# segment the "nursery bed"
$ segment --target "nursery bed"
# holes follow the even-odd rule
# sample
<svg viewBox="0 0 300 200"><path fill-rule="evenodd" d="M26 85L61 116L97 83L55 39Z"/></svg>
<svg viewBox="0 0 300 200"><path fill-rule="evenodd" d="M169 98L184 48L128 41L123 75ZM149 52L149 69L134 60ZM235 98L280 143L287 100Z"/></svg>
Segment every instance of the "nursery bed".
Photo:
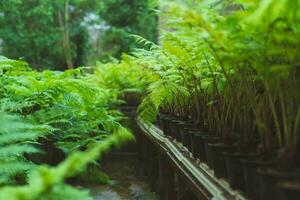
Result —
<svg viewBox="0 0 300 200"><path fill-rule="evenodd" d="M198 199L235 199L240 200L247 199L238 191L232 190L227 182L221 179L217 179L214 175L212 171L208 168L206 164L198 162L200 161L194 159L191 155L181 144L176 142L171 138L164 135L162 131L157 127L153 125L149 125L145 123L141 120L137 118L137 121L145 137L147 137L159 150L171 163L173 168L180 176L190 188L194 193Z"/></svg>

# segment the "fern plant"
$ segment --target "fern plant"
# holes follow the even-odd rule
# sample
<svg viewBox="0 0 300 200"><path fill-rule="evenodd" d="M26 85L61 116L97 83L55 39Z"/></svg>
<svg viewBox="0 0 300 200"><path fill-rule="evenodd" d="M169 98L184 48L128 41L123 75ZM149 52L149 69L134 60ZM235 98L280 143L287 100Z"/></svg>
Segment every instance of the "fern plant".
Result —
<svg viewBox="0 0 300 200"><path fill-rule="evenodd" d="M29 180L27 185L19 186L7 186L0 189L0 198L10 200L28 200L43 199L47 200L56 199L67 199L72 198L88 200L92 199L88 192L85 190L80 190L68 185L64 184L64 180L73 176L84 169L87 165L89 163L96 159L98 159L101 154L109 150L113 146L118 146L125 142L132 139L132 135L127 129L123 128L119 128L115 130L114 134L110 136L105 140L97 143L90 147L84 152L75 152L71 154L68 158L56 167L41 166L31 172L29 176Z"/></svg>
<svg viewBox="0 0 300 200"><path fill-rule="evenodd" d="M77 149L86 148L89 144L100 140L110 133L112 128L121 126L118 121L122 120L122 115L116 110L118 102L116 93L120 90L107 90L104 86L93 83L93 76L84 74L82 69L72 70L64 72L57 72L49 71L39 72L32 70L23 62L11 60L2 61L2 68L6 70L0 78L0 80L3 84L3 97L0 99L2 110L8 112L21 114L33 123L53 127L51 139L53 143L67 154Z"/></svg>
<svg viewBox="0 0 300 200"><path fill-rule="evenodd" d="M96 76L85 72L85 69L79 69L62 72L49 71L39 72L31 69L25 62L12 60L0 57L0 80L1 84L0 95L1 124L0 129L0 158L1 162L0 167L1 186L0 193L1 198L10 199L91 199L89 192L79 190L64 183L65 179L82 172L87 165L95 160L102 151L108 150L112 145L116 146L132 138L130 132L119 122L125 117L117 110L120 103L118 96L127 90L122 90L121 86L111 90L109 84L94 82ZM44 150L42 156L51 157L53 153L58 157L55 147L64 152L66 159L60 158L62 162L56 167L43 166L44 159L36 161L32 154L40 153L39 148ZM28 185L18 186L7 186L11 184L24 184L26 173L29 173ZM24 177L22 181L16 179L19 174Z"/></svg>
<svg viewBox="0 0 300 200"><path fill-rule="evenodd" d="M283 165L287 164L292 166L296 159L296 153L299 149L299 94L298 90L299 58L297 52L299 52L299 3L295 1L256 0L246 1L190 1L167 1L166 5L162 5L161 17L164 25L159 46L136 36L137 41L147 46L150 50L138 50L133 53L141 66L149 69L151 75L150 84L147 90L148 94L140 107L140 114L144 119L152 121L160 110L166 111L177 117L191 119L199 126L205 126L209 132L223 137L223 142L232 143L238 140L240 152L247 153L258 151L269 158L278 157ZM261 143L258 149L254 148L257 142ZM276 147L280 153L276 156Z"/></svg>
<svg viewBox="0 0 300 200"><path fill-rule="evenodd" d="M42 128L31 124L26 122L18 116L5 114L7 113L0 112L0 122L1 120L0 129L0 184L12 184L16 182L17 175L23 176L30 170L36 167L35 164L26 159L26 154L32 154L40 151L34 145L38 138L43 136Z"/></svg>

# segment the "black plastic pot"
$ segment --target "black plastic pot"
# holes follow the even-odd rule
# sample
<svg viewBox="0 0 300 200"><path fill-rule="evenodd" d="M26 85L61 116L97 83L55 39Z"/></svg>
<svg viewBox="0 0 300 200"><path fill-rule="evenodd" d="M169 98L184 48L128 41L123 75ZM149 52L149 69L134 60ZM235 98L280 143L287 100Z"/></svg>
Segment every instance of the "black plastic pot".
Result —
<svg viewBox="0 0 300 200"><path fill-rule="evenodd" d="M242 160L249 159L253 159L257 157L257 155L250 154L230 153L223 153L223 154L225 157L226 166L227 174L228 181L230 185L233 189L236 189L244 191L246 190L245 183L243 167L241 159Z"/></svg>
<svg viewBox="0 0 300 200"><path fill-rule="evenodd" d="M172 120L175 118L170 116L165 115L163 118L162 123L162 129L165 135L172 136L171 133L171 126Z"/></svg>
<svg viewBox="0 0 300 200"><path fill-rule="evenodd" d="M189 146L190 147L191 146L191 142L190 137L189 129L185 127L182 127L180 131L182 144L187 148L189 149L190 152Z"/></svg>
<svg viewBox="0 0 300 200"><path fill-rule="evenodd" d="M221 143L218 143L214 144L208 144L207 147L207 158L209 165L214 171L215 176L219 178L227 178L227 174L225 158L224 157L223 152L231 153L236 151L237 150L237 146L233 145L228 145Z"/></svg>
<svg viewBox="0 0 300 200"><path fill-rule="evenodd" d="M211 144L221 143L221 138L219 137L209 135L205 135L204 137L203 135L204 149L205 159L203 161L207 163L210 168L212 168L211 163L212 165L212 160L209 160L209 158L207 154L208 150L208 145Z"/></svg>
<svg viewBox="0 0 300 200"><path fill-rule="evenodd" d="M161 130L163 130L164 122L165 119L163 119L167 116L164 114L158 114L157 119L158 125Z"/></svg>
<svg viewBox="0 0 300 200"><path fill-rule="evenodd" d="M187 121L181 121L180 123L179 121L180 136L181 140L180 140L184 146L188 148L189 145L190 147L190 137L188 132L191 127L195 127L195 124L191 123L193 122Z"/></svg>
<svg viewBox="0 0 300 200"><path fill-rule="evenodd" d="M242 160L243 169L245 182L246 194L250 199L259 199L260 195L260 180L259 175L257 172L258 169L265 169L269 167L271 167L275 165L275 163L271 161L263 161L256 159L254 160Z"/></svg>
<svg viewBox="0 0 300 200"><path fill-rule="evenodd" d="M300 172L281 172L277 170L272 169L268 169L266 170L258 170L259 175L260 179L260 200L272 199L273 200L280 200L284 199L286 195L284 191L281 187L279 187L281 182L290 181L295 181L300 180ZM294 194L288 194L291 196ZM299 196L298 198L295 199L299 199Z"/></svg>
<svg viewBox="0 0 300 200"><path fill-rule="evenodd" d="M187 139L186 141L188 135L186 136L187 132L188 134L188 129L195 126L193 122L189 121L186 121L178 120L178 132L179 130L178 141L181 142L184 146L188 147L186 146L188 142Z"/></svg>
<svg viewBox="0 0 300 200"><path fill-rule="evenodd" d="M180 142L181 140L179 125L179 123L182 121L178 120L175 119L171 121L170 124L170 133L173 138Z"/></svg>
<svg viewBox="0 0 300 200"><path fill-rule="evenodd" d="M191 144L190 133L189 135L189 130L194 129L196 125L190 121L187 121L179 123L180 132L180 136L182 144L187 148L189 148Z"/></svg>
<svg viewBox="0 0 300 200"><path fill-rule="evenodd" d="M188 130L188 134L187 136L189 143L187 147L191 153L192 151L193 153L193 146L195 147L200 145L202 144L199 137L201 134L201 136L205 135L202 130L199 129L194 127L189 127Z"/></svg>
<svg viewBox="0 0 300 200"><path fill-rule="evenodd" d="M280 189L284 192L283 193L284 200L291 200L300 199L300 180L296 181L285 181L279 184Z"/></svg>
<svg viewBox="0 0 300 200"><path fill-rule="evenodd" d="M197 158L204 162L205 160L206 162L205 147L205 146L203 138L204 136L208 136L203 133L204 132L199 131L191 130L189 131L190 139L190 144L189 148L191 153L192 153L194 158Z"/></svg>

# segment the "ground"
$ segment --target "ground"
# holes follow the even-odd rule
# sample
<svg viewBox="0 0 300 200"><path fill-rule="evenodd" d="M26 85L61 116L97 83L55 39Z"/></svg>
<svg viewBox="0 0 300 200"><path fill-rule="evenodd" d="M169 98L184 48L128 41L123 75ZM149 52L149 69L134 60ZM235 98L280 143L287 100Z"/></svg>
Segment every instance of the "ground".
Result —
<svg viewBox="0 0 300 200"><path fill-rule="evenodd" d="M102 168L105 173L110 176L111 180L109 185L92 185L84 186L90 189L95 200L157 200L154 193L151 192L149 186L139 175L139 171L140 169L138 160L136 156L112 156L102 161Z"/></svg>

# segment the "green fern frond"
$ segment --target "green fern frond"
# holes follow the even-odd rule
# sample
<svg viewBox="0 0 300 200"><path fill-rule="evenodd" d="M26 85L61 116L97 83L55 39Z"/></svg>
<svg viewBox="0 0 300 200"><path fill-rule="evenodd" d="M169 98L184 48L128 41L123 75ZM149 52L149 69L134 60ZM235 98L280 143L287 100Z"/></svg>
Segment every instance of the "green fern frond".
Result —
<svg viewBox="0 0 300 200"><path fill-rule="evenodd" d="M19 186L11 187L7 186L0 189L0 199L21 200L36 200L41 199L44 197L54 197L51 195L57 196L54 190L55 188L60 186L66 178L73 176L81 171L90 163L94 160L99 158L101 154L107 151L113 146L119 145L132 139L132 135L126 128L121 128L116 130L115 134L112 135L105 140L98 143L94 145L84 152L76 152L72 154L64 161L56 167L41 166L32 172L29 176L29 183L24 186ZM78 195L84 198L84 199L89 197L85 194L80 193L76 195ZM73 195L67 194L73 197L74 191L70 192ZM58 188L59 190L62 188Z"/></svg>
<svg viewBox="0 0 300 200"><path fill-rule="evenodd" d="M20 117L0 113L0 122L1 120L0 129L0 180L13 181L14 176L21 173L22 174L27 173L25 172L35 166L24 158L24 154L31 154L39 152L37 148L32 145L32 142L36 141L41 134L37 131L33 131L34 127L32 124L25 123Z"/></svg>
<svg viewBox="0 0 300 200"><path fill-rule="evenodd" d="M0 152L0 159L5 159L6 157L17 156L21 156L26 153L32 154L30 153L35 153L39 152L38 149L30 145L21 144L17 144L15 145L10 145L1 147Z"/></svg>
<svg viewBox="0 0 300 200"><path fill-rule="evenodd" d="M37 139L37 138L41 135L34 132L29 132L25 133L21 132L13 132L9 133L0 133L0 145L4 145L9 144L20 142L29 141L33 141Z"/></svg>
<svg viewBox="0 0 300 200"><path fill-rule="evenodd" d="M138 35L131 34L133 35L131 35L136 41L137 42L141 44L146 47L150 47L151 50L153 50L159 47L154 43Z"/></svg>
<svg viewBox="0 0 300 200"><path fill-rule="evenodd" d="M7 181L8 180L11 179L16 175L20 173L23 173L29 170L30 169L32 169L36 166L22 159L11 159L13 160L8 159L6 160L1 160L0 171L0 177L8 177Z"/></svg>

